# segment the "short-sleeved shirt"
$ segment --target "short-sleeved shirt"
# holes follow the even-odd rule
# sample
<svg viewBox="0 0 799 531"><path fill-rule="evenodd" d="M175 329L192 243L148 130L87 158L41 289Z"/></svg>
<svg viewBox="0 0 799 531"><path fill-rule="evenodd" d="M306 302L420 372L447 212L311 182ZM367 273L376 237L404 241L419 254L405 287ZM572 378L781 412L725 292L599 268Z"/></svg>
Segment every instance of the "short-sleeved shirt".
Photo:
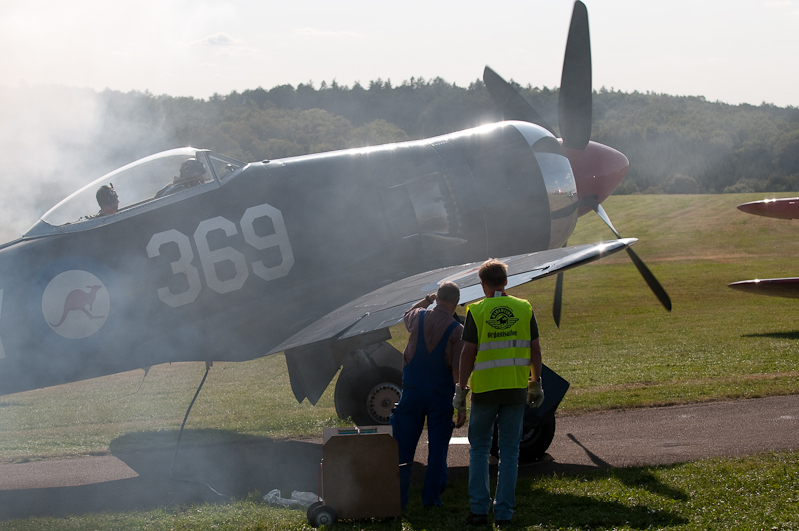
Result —
<svg viewBox="0 0 799 531"><path fill-rule="evenodd" d="M455 319L448 311L436 305L432 311L426 312L424 329L425 343L429 352L435 348L446 330ZM424 308L412 308L403 315L406 328L411 334L403 355L403 366L407 365L412 359L415 353L417 341L420 315ZM448 366L459 367L460 356L463 346L462 338L463 326L459 323L449 336L447 345L445 349L445 359Z"/></svg>
<svg viewBox="0 0 799 531"><path fill-rule="evenodd" d="M478 403L487 405L504 404L521 404L526 403L527 392L526 388L521 388L517 389L501 389L480 393L472 393L472 400ZM463 342L475 344L479 344L479 333L471 312L468 311L462 337ZM539 332L535 315L533 314L530 324L531 341L539 338Z"/></svg>

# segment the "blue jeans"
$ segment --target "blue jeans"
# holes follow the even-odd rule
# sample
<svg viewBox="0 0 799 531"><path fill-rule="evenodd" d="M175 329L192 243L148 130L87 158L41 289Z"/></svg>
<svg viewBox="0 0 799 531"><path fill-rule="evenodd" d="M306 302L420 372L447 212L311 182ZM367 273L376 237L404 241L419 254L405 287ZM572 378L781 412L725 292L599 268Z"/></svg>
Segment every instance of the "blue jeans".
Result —
<svg viewBox="0 0 799 531"><path fill-rule="evenodd" d="M498 423L499 465L496 494L494 504L494 516L496 520L511 520L515 506L515 492L518 470L519 445L521 441L525 404L484 405L472 402L469 423L470 461L469 472L469 485L470 509L473 514L487 515L491 501L490 496L488 459L492 442L494 422Z"/></svg>
<svg viewBox="0 0 799 531"><path fill-rule="evenodd" d="M424 427L426 418L428 433L428 459L422 494L422 502L425 507L443 505L440 495L445 489L448 477L447 464L448 448L454 425L452 421L453 410L451 392L434 389L421 390L406 387L403 391L401 400L390 418L390 423L394 429L394 437L398 442L399 460L401 465L400 476L401 509L405 509L408 503L414 457L418 442Z"/></svg>

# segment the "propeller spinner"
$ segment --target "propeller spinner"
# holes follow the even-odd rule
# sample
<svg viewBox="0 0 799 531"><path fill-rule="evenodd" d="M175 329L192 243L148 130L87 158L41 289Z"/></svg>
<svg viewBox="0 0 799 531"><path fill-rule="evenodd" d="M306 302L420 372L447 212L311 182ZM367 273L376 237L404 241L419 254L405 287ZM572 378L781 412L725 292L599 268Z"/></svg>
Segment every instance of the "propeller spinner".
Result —
<svg viewBox="0 0 799 531"><path fill-rule="evenodd" d="M617 237L621 238L601 205L623 179L629 167L629 160L617 150L590 140L592 124L592 71L589 27L587 10L584 4L578 0L574 5L564 59L558 105L558 119L562 145L572 167L579 199L579 216L594 210ZM487 66L484 71L484 82L491 97L503 112L503 118L507 120L521 120L534 123L554 133L553 129L516 89ZM648 268L636 253L628 247L627 252L644 279L663 306L670 312L672 306L669 296ZM563 273L559 273L557 280L552 316L559 327L562 303Z"/></svg>

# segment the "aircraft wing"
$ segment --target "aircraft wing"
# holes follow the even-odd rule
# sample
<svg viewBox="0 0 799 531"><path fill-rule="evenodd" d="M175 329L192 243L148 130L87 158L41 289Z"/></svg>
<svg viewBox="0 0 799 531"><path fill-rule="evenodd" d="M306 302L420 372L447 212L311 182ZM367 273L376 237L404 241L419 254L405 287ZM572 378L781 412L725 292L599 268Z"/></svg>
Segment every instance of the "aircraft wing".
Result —
<svg viewBox="0 0 799 531"><path fill-rule="evenodd" d="M750 280L735 282L728 285L728 287L741 291L754 294L772 296L792 298L799 298L799 278L782 278L768 279Z"/></svg>
<svg viewBox="0 0 799 531"><path fill-rule="evenodd" d="M745 203L738 206L737 208L742 211L751 214L768 217L783 219L795 219L799 218L799 197L794 197L790 198L769 199Z"/></svg>
<svg viewBox="0 0 799 531"><path fill-rule="evenodd" d="M402 321L404 313L427 294L435 292L440 284L451 280L461 288L461 305L484 297L477 274L482 261L443 268L419 274L397 281L358 298L319 319L273 349L267 354L271 354L330 339L344 339L389 327ZM516 286L588 263L625 249L636 242L636 238L626 238L601 243L572 246L501 258L508 266L508 289Z"/></svg>

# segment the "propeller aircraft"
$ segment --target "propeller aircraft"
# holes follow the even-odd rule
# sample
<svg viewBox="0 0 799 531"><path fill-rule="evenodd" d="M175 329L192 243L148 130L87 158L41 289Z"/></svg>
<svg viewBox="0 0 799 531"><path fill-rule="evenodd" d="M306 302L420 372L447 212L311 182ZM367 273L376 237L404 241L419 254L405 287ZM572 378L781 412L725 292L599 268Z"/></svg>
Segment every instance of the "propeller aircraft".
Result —
<svg viewBox="0 0 799 531"><path fill-rule="evenodd" d="M799 298L799 278L795 277L783 278L760 279L740 281L729 284L728 287L736 290L754 294L791 298ZM739 205L738 209L746 213L767 217L782 219L799 219L799 197L790 198L770 199L749 202Z"/></svg>
<svg viewBox="0 0 799 531"><path fill-rule="evenodd" d="M388 343L390 326L402 321L403 312L448 279L461 287L461 304L483 297L476 270L487 257L501 257L509 266L509 287L558 274L554 313L559 324L563 271L625 249L663 305L670 310L669 296L630 247L636 240L619 236L601 205L626 175L629 164L623 153L591 141L591 65L587 10L579 0L575 5L565 55L559 105L559 137L513 87L487 67L484 74L486 87L504 113L504 121L422 140L273 160L245 163L203 149L179 148L143 158L93 181L53 207L19 239L0 246L0 394L8 394L177 361L242 361L284 352L294 397L315 404L338 372L334 401L339 415L363 424L385 423L401 391L401 353ZM569 384L547 367L542 375L548 401L526 415L522 457L541 457L554 436L556 410ZM594 244L565 246L580 216L592 210L598 213L619 239ZM100 186L114 190L115 212L96 216ZM190 165L198 171L188 181L179 172Z"/></svg>

